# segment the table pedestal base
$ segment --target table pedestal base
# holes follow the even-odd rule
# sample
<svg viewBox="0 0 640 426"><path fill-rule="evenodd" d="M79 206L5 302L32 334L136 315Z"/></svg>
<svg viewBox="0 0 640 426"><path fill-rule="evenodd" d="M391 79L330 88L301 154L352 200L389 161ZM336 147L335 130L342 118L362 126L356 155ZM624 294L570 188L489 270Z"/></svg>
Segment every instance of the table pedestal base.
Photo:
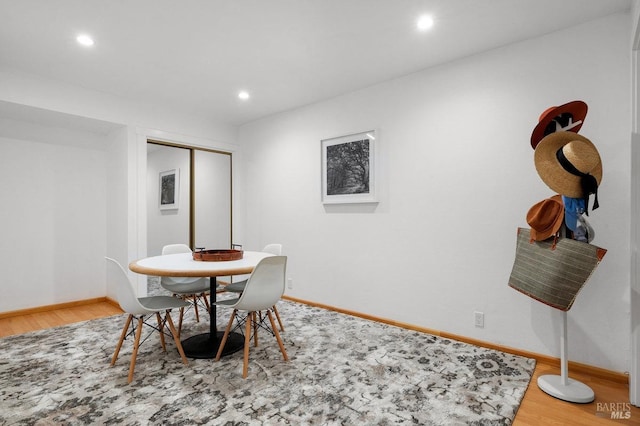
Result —
<svg viewBox="0 0 640 426"><path fill-rule="evenodd" d="M216 338L210 339L210 333L205 333L193 336L186 339L181 342L186 356L190 358L199 359L215 359L224 332L217 332ZM237 333L230 333L221 356L232 354L244 348L244 336Z"/></svg>

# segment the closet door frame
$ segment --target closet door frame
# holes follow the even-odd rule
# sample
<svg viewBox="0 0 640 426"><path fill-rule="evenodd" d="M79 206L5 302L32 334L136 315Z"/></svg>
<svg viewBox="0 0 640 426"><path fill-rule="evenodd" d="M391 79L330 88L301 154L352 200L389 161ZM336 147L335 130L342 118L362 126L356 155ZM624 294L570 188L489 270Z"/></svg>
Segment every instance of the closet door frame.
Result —
<svg viewBox="0 0 640 426"><path fill-rule="evenodd" d="M224 155L227 155L229 160L229 176L230 192L229 205L230 209L229 214L229 241L233 243L233 160L232 153L225 151L215 149L199 147L147 138L147 144L152 144L189 150L190 165L189 169L189 245L192 250L195 249L195 216L196 212L195 185L195 156L197 151L201 151Z"/></svg>

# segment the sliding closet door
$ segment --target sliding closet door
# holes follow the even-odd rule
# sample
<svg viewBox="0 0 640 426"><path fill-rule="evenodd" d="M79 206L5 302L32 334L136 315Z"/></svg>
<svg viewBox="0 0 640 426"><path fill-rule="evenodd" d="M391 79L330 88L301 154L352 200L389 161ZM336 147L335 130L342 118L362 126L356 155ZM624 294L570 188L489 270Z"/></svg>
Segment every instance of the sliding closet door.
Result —
<svg viewBox="0 0 640 426"><path fill-rule="evenodd" d="M190 233L190 149L148 143L147 149L147 252L149 256L160 255L164 245L180 243L189 245Z"/></svg>
<svg viewBox="0 0 640 426"><path fill-rule="evenodd" d="M171 144L163 142L150 140L147 146L147 187L148 191L147 214L147 252L149 256L160 255L163 245L179 243L185 244L192 248L199 247L210 249L226 249L231 247L232 237L232 209L231 154L199 148Z"/></svg>
<svg viewBox="0 0 640 426"><path fill-rule="evenodd" d="M232 239L231 216L231 154L201 150L192 150L193 160L193 214L192 229L194 246L209 249L226 249L231 248Z"/></svg>

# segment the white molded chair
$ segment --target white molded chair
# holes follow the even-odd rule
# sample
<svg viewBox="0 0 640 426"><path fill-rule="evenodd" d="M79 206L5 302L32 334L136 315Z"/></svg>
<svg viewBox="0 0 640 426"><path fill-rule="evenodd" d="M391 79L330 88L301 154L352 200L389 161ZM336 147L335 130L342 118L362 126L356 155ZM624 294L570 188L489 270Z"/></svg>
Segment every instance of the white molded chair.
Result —
<svg viewBox="0 0 640 426"><path fill-rule="evenodd" d="M240 281L231 283L225 286L224 289L225 291L237 293L242 293L246 285L247 279ZM268 244L263 248L262 252L270 253L279 256L282 254L282 244ZM271 308L275 315L279 325L281 331L284 331L284 327L281 318L277 309L275 303Z"/></svg>
<svg viewBox="0 0 640 426"><path fill-rule="evenodd" d="M199 305L204 308L207 312L210 312L208 297L210 290L209 278L177 277L161 277L160 283L163 288L170 292L175 296L187 301L193 301L190 305L195 309L196 322L199 322ZM186 244L171 244L163 247L162 252L163 255L180 253L192 253L192 251ZM180 311L178 330L180 336L184 315L185 309L183 307Z"/></svg>
<svg viewBox="0 0 640 426"><path fill-rule="evenodd" d="M170 310L183 308L190 304L180 299L169 296L154 296L138 298L133 286L124 269L116 260L106 257L107 263L108 278L117 281L117 299L124 312L129 314L123 328L111 362L111 367L115 364L124 340L128 336L135 333L135 336L128 377L128 383L132 381L140 342L143 325L146 325L159 332L162 348L166 352L164 324L168 324L171 333L184 364L188 363L177 332L170 315ZM155 315L157 322L157 326L146 321L151 315ZM137 324L133 323L133 318L137 319ZM160 314L164 312L164 319Z"/></svg>
<svg viewBox="0 0 640 426"><path fill-rule="evenodd" d="M239 311L246 311L245 324L245 333L243 378L247 378L248 370L248 361L252 327L254 335L255 345L257 347L257 333L259 324L256 318L256 314L266 310L273 331L285 361L288 361L288 356L270 310L281 297L285 289L286 256L271 256L263 259L257 264L246 283L244 290L237 299L217 301L214 305L233 308L233 311L222 338L216 358L219 361L231 329Z"/></svg>

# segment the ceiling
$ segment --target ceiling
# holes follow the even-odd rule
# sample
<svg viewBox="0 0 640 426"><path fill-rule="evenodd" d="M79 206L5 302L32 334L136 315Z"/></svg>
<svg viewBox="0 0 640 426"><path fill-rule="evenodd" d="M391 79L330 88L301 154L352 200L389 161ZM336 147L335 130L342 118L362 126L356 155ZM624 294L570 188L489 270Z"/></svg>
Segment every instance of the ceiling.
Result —
<svg viewBox="0 0 640 426"><path fill-rule="evenodd" d="M129 99L161 104L230 124L239 125L270 115L326 99L460 58L572 26L610 14L628 10L633 0L235 0L0 0L0 68L73 84ZM435 25L427 32L416 31L416 20L424 13L433 14ZM91 48L80 46L75 39L80 32L90 34L96 41ZM236 96L241 89L251 93L250 100L242 101Z"/></svg>

